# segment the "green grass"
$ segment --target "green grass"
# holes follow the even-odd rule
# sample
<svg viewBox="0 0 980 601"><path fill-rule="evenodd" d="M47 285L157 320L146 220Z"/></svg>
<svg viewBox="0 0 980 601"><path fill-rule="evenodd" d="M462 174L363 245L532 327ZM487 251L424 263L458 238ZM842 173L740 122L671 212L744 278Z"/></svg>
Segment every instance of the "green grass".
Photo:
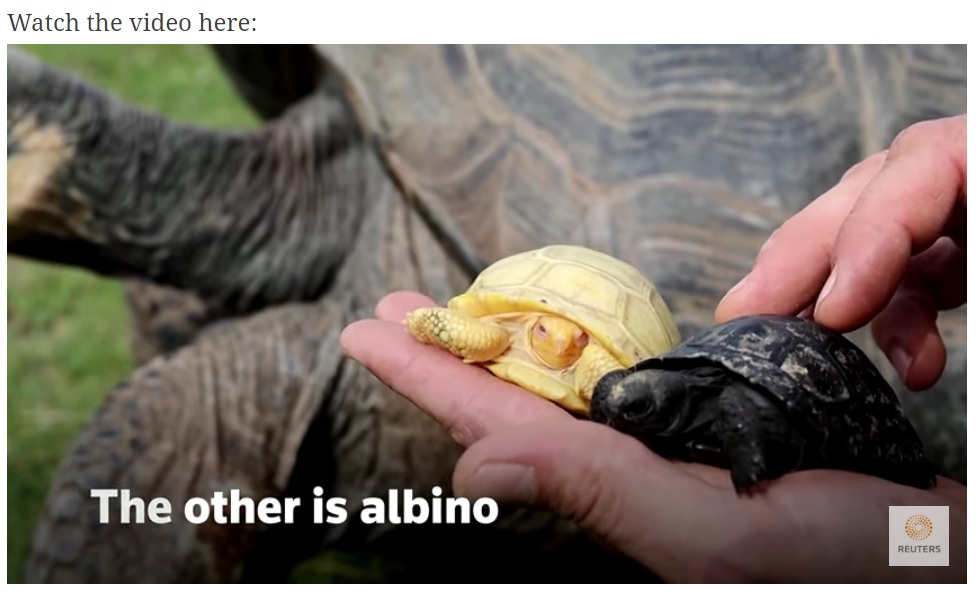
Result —
<svg viewBox="0 0 980 601"><path fill-rule="evenodd" d="M125 307L120 283L77 270L8 258L8 353L7 566L9 583L19 581L37 516L58 463L95 409L100 405L107 391L130 372L133 364L128 345L129 316ZM23 47L49 64L61 66L135 104L182 121L221 127L251 127L257 120L235 93L208 48L196 46L165 45L149 46L79 46L55 45Z"/></svg>

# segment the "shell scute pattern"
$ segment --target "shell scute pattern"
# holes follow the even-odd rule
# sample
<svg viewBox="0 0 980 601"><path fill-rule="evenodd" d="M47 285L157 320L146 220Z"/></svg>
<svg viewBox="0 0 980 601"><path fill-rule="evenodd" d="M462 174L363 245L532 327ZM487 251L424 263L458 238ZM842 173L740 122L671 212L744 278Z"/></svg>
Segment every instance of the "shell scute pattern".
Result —
<svg viewBox="0 0 980 601"><path fill-rule="evenodd" d="M477 277L464 298L468 308L476 307L477 316L513 312L547 311L565 316L596 337L611 352L629 365L648 357L664 352L679 342L679 336L665 303L659 293L639 270L612 257L583 247L555 245L511 256L496 262ZM459 306L460 301L450 301L450 307Z"/></svg>
<svg viewBox="0 0 980 601"><path fill-rule="evenodd" d="M880 376L867 374L867 360L842 337L828 335L814 322L769 316L765 319L744 318L732 321L692 338L676 351L675 356L712 359L751 381L770 389L782 398L792 398L805 393L813 396L823 403L847 403L872 392L864 382L865 378Z"/></svg>
<svg viewBox="0 0 980 601"><path fill-rule="evenodd" d="M823 451L828 458L870 461L903 462L917 460L917 447L908 443L918 439L894 391L867 357L845 337L826 330L812 321L774 316L752 316L734 320L692 337L662 357L650 361L704 360L722 365L765 391L782 406L791 420L805 431L811 440L823 440Z"/></svg>
<svg viewBox="0 0 980 601"><path fill-rule="evenodd" d="M803 318L771 315L751 315L718 325L695 335L665 354L607 377L598 384L590 411L593 419L637 435L659 452L673 453L669 443L690 444L691 440L673 440L675 435L701 437L705 432L697 429L710 422L708 447L718 444L732 469L736 487L799 469L822 468L851 470L921 487L935 483L935 471L924 451L922 442L892 389L869 358L845 336ZM678 411L674 422L666 421L664 409ZM664 431L669 422L673 432Z"/></svg>

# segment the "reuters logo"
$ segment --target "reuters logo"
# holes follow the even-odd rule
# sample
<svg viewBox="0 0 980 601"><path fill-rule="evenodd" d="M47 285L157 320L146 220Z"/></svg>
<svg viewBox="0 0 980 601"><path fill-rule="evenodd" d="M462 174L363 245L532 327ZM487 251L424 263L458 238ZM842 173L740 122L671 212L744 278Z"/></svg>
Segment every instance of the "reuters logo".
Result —
<svg viewBox="0 0 980 601"><path fill-rule="evenodd" d="M920 514L912 515L906 522L905 527L905 532L910 539L921 541L927 539L931 534L933 530L933 525L930 519L925 516Z"/></svg>

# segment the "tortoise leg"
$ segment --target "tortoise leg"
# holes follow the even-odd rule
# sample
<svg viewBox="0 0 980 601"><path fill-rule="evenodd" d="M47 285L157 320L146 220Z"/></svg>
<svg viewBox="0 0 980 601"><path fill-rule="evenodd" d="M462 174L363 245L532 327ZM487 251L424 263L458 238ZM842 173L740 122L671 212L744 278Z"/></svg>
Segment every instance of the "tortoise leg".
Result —
<svg viewBox="0 0 980 601"><path fill-rule="evenodd" d="M720 392L718 416L712 427L712 432L719 442L730 463L732 481L738 494L751 494L761 482L779 477L802 467L806 440L791 424L784 414L763 394L746 384L732 382Z"/></svg>
<svg viewBox="0 0 980 601"><path fill-rule="evenodd" d="M511 340L509 331L496 324L470 316L455 310L439 307L424 307L411 312L405 319L405 324L410 334L419 341L445 349L469 363L487 362L496 358L509 348Z"/></svg>
<svg viewBox="0 0 980 601"><path fill-rule="evenodd" d="M575 368L575 388L580 398L588 404L591 400L593 392L600 379L608 373L625 368L614 356L601 346L591 342L583 349L582 354Z"/></svg>
<svg viewBox="0 0 980 601"><path fill-rule="evenodd" d="M264 552L270 535L281 536L290 525L265 526L253 516L234 523L218 523L213 512L208 520L197 525L185 519L184 506L193 496L209 502L218 491L229 501L225 515L229 519L234 491L255 501L268 497L280 500L280 517L286 517L285 497L307 495L316 484L331 491L331 448L305 449L310 444L331 445L331 436L306 436L331 408L323 402L338 384L345 362L336 340L345 317L331 305L294 305L271 310L252 318L227 322L226 326L202 333L192 345L149 361L110 393L60 466L37 524L24 576L28 582L228 582L246 578L284 580L293 564L316 551L324 533L306 520L307 506L295 508L296 528L269 553ZM306 452L316 457L317 473L305 475L310 481L297 484L296 466ZM169 523L152 523L151 499L165 499L171 510ZM131 509L125 522L120 508L124 490L132 498L142 499L142 509ZM91 491L112 491L106 516L101 516L100 501Z"/></svg>
<svg viewBox="0 0 980 601"><path fill-rule="evenodd" d="M587 414L588 406L578 396L567 387L554 380L547 378L541 378L539 373L527 366L518 362L510 361L503 361L486 366L494 375L501 379L521 387L530 392L555 403L567 410L577 414Z"/></svg>
<svg viewBox="0 0 980 601"><path fill-rule="evenodd" d="M276 118L285 112L287 108L315 91L323 75L315 49L311 46L294 44L282 45L223 44L210 46L227 73L236 89L252 108L265 120Z"/></svg>
<svg viewBox="0 0 980 601"><path fill-rule="evenodd" d="M240 315L281 303L316 300L333 285L334 277L358 236L368 206L386 176L342 92L326 87L308 96L256 131L215 130L178 123L138 108L59 69L51 68L15 47L7 55L8 254L86 269L103 275L147 279L166 286L192 291L205 301Z"/></svg>

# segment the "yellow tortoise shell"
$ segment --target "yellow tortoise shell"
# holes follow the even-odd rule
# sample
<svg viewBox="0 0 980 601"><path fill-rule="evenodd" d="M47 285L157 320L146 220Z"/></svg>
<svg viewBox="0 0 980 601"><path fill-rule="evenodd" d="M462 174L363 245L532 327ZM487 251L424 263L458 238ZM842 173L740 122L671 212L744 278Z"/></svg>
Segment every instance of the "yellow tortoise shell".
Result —
<svg viewBox="0 0 980 601"><path fill-rule="evenodd" d="M653 284L635 267L614 257L582 246L554 245L509 256L489 266L472 283L466 292L450 300L447 306L475 317L515 312L547 312L557 314L573 321L626 366L631 366L640 360L666 352L680 342L680 335L675 321L664 300Z"/></svg>

